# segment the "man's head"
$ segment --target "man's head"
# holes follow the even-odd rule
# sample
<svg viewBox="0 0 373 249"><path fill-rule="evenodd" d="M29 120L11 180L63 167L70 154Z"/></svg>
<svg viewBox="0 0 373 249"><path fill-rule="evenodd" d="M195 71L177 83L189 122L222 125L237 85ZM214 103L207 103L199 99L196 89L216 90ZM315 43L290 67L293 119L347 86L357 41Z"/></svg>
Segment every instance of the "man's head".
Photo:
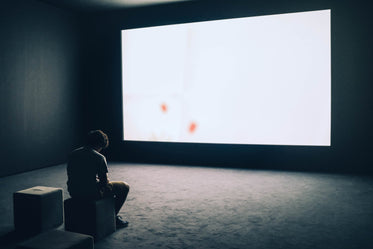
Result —
<svg viewBox="0 0 373 249"><path fill-rule="evenodd" d="M87 136L87 145L97 150L99 150L107 148L109 144L109 140L107 135L103 132L100 130L92 130L94 131L90 131Z"/></svg>

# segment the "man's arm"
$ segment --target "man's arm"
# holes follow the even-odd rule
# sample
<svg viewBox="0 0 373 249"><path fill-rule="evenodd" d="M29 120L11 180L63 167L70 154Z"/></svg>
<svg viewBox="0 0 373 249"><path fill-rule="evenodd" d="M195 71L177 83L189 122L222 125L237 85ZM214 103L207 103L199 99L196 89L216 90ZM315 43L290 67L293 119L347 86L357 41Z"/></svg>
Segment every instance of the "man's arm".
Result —
<svg viewBox="0 0 373 249"><path fill-rule="evenodd" d="M107 163L105 157L103 157L99 168L97 174L100 186L102 187L106 187L108 185L109 181L108 176L108 172Z"/></svg>
<svg viewBox="0 0 373 249"><path fill-rule="evenodd" d="M108 173L100 173L97 178L98 178L98 179L100 186L105 186L107 185L109 181L108 177Z"/></svg>

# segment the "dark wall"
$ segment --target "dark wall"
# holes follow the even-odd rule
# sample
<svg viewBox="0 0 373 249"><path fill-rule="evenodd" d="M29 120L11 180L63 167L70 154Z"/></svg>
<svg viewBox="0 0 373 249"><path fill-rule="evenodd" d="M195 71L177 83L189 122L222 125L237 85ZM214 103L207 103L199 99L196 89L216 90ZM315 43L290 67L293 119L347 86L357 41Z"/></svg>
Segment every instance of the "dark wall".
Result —
<svg viewBox="0 0 373 249"><path fill-rule="evenodd" d="M1 143L0 156L0 176L6 175L65 162L66 155L78 142L81 131L79 95L79 31L75 14L32 0L6 0L1 2L0 15L0 28L1 32L0 47L0 111L1 115L0 124L1 130L0 139Z"/></svg>
<svg viewBox="0 0 373 249"><path fill-rule="evenodd" d="M373 134L372 129L372 77L370 72L372 67L372 34L371 30L372 18L367 8L359 1L328 0L318 1L294 1L288 0L268 1L207 1L189 2L103 13L90 14L85 19L85 54L84 83L89 94L85 101L89 107L85 117L89 124L88 128L103 128L111 137L111 147L107 151L109 159L135 162L209 165L214 166L260 168L341 172L372 173L372 160L370 155L373 148L371 140ZM121 142L122 134L121 85L121 29L215 19L315 10L331 9L332 37L332 125L331 147L293 146L222 145L137 142Z"/></svg>

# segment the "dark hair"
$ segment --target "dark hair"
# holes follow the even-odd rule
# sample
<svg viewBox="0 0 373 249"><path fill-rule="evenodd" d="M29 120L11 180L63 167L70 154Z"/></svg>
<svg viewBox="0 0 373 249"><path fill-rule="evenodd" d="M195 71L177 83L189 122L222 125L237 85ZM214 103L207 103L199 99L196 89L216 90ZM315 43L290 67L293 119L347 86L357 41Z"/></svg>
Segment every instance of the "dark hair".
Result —
<svg viewBox="0 0 373 249"><path fill-rule="evenodd" d="M108 137L105 133L100 130L92 130L94 131L90 131L87 136L87 145L93 148L100 148L104 149L108 147L109 143L109 141Z"/></svg>

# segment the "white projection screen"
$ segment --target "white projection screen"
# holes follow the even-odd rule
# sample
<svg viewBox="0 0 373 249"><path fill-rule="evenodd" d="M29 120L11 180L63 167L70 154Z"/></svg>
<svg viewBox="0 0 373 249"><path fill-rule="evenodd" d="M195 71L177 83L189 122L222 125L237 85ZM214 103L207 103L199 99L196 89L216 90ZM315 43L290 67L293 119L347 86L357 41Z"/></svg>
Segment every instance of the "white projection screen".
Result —
<svg viewBox="0 0 373 249"><path fill-rule="evenodd" d="M294 13L230 19L122 30L123 140L130 141L184 142L203 143L289 145L330 146L331 108L331 57L330 10L321 10Z"/></svg>

